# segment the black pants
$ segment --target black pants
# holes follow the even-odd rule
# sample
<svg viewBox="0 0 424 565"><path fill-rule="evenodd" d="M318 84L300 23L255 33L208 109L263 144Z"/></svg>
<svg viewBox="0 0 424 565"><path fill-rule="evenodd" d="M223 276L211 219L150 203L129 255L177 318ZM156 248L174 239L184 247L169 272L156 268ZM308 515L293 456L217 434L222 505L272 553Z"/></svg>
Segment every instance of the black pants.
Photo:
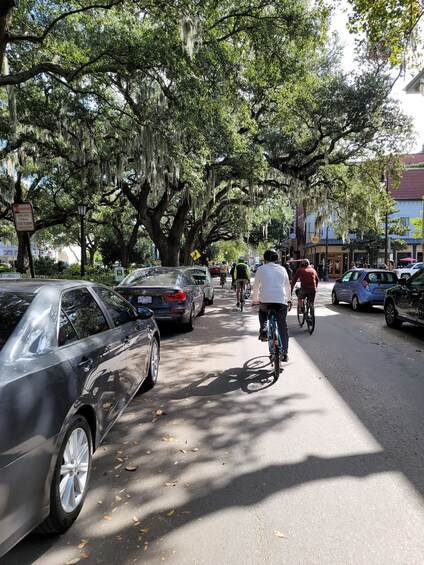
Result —
<svg viewBox="0 0 424 565"><path fill-rule="evenodd" d="M275 309L278 329L282 342L283 353L288 354L289 336L287 322L287 311L288 307L284 304L274 303L260 303L259 316L260 327L260 331L267 332L267 315L269 309Z"/></svg>

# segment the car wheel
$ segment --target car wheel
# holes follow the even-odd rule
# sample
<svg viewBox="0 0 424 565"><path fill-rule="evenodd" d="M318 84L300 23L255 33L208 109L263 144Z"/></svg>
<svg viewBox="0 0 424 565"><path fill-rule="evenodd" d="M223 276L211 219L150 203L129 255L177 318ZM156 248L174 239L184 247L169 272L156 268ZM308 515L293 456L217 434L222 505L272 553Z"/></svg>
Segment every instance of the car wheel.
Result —
<svg viewBox="0 0 424 565"><path fill-rule="evenodd" d="M193 305L190 313L190 317L187 323L182 324L182 330L186 332L189 332L194 330L195 320L195 316L194 303Z"/></svg>
<svg viewBox="0 0 424 565"><path fill-rule="evenodd" d="M361 309L361 305L360 304L357 296L355 294L352 299L352 308L354 311L358 311Z"/></svg>
<svg viewBox="0 0 424 565"><path fill-rule="evenodd" d="M198 315L199 316L203 316L205 313L205 300L202 305L202 307L199 312Z"/></svg>
<svg viewBox="0 0 424 565"><path fill-rule="evenodd" d="M148 371L147 376L141 387L142 392L153 389L152 388L156 385L158 377L160 354L160 350L158 341L155 336L152 340L150 354L149 368Z"/></svg>
<svg viewBox="0 0 424 565"><path fill-rule="evenodd" d="M213 305L214 300L214 296L213 295L211 299L209 299L208 303L209 305Z"/></svg>
<svg viewBox="0 0 424 565"><path fill-rule="evenodd" d="M333 289L331 297L332 301L333 306L334 305L338 305L339 304L339 300L338 299L335 291Z"/></svg>
<svg viewBox="0 0 424 565"><path fill-rule="evenodd" d="M402 326L403 322L397 319L396 316L396 312L394 303L391 301L387 301L384 306L385 321L386 321L387 326L391 327L392 328L399 328Z"/></svg>
<svg viewBox="0 0 424 565"><path fill-rule="evenodd" d="M75 415L65 434L58 456L51 484L50 501L50 515L37 529L40 533L60 533L68 529L76 519L81 511L88 488L91 469L93 448L91 430L85 418L79 415Z"/></svg>

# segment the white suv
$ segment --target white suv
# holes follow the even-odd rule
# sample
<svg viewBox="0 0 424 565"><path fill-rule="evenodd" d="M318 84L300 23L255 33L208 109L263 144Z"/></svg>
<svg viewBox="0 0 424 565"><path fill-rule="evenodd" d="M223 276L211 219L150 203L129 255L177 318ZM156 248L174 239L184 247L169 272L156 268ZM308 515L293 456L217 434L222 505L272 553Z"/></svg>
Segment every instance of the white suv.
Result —
<svg viewBox="0 0 424 565"><path fill-rule="evenodd" d="M393 270L397 275L399 279L404 278L408 278L418 271L417 270L422 268L423 266L423 262L417 262L408 267Z"/></svg>

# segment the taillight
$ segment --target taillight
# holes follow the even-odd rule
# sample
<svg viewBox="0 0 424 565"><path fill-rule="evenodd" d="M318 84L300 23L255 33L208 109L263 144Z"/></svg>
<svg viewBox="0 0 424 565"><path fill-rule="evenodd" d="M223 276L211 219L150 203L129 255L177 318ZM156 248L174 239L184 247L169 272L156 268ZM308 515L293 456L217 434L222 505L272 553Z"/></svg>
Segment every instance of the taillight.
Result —
<svg viewBox="0 0 424 565"><path fill-rule="evenodd" d="M163 297L166 301L172 302L176 302L183 301L185 300L187 296L186 292L182 290L180 290L170 293L164 294Z"/></svg>

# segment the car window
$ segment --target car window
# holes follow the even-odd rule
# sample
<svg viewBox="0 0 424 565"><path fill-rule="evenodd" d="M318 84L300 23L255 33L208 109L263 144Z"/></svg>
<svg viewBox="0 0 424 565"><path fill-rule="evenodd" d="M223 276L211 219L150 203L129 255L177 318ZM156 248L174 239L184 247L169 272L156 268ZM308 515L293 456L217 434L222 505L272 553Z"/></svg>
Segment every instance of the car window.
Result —
<svg viewBox="0 0 424 565"><path fill-rule="evenodd" d="M28 308L34 297L34 295L30 293L19 293L7 291L5 292L0 292L0 350L1 350Z"/></svg>
<svg viewBox="0 0 424 565"><path fill-rule="evenodd" d="M154 268L149 269L143 269L132 273L125 278L119 286L156 286L160 287L165 286L175 285L179 274L179 270L160 271L160 269Z"/></svg>
<svg viewBox="0 0 424 565"><path fill-rule="evenodd" d="M343 275L340 280L342 281L340 282L347 282L351 279L353 272L354 271L349 271Z"/></svg>
<svg viewBox="0 0 424 565"><path fill-rule="evenodd" d="M191 273L185 272L182 275L181 280L182 278L182 283L185 285L195 285L196 283Z"/></svg>
<svg viewBox="0 0 424 565"><path fill-rule="evenodd" d="M63 293L62 298L62 308L72 325L80 339L92 335L97 334L110 328L105 317L99 306L96 302L94 298L86 288L80 288L69 291Z"/></svg>
<svg viewBox="0 0 424 565"><path fill-rule="evenodd" d="M357 270L356 271L352 271L351 281L355 281L359 279L361 275L361 271Z"/></svg>
<svg viewBox="0 0 424 565"><path fill-rule="evenodd" d="M410 279L409 284L411 287L415 287L424 288L424 271L420 273L415 275L414 277Z"/></svg>
<svg viewBox="0 0 424 565"><path fill-rule="evenodd" d="M136 319L136 314L132 307L118 295L112 291L101 287L94 288L94 290L106 307L113 321L115 327L120 326Z"/></svg>
<svg viewBox="0 0 424 565"><path fill-rule="evenodd" d="M59 327L58 342L58 346L63 346L78 340L78 336L76 332L69 319L63 310L61 312Z"/></svg>

